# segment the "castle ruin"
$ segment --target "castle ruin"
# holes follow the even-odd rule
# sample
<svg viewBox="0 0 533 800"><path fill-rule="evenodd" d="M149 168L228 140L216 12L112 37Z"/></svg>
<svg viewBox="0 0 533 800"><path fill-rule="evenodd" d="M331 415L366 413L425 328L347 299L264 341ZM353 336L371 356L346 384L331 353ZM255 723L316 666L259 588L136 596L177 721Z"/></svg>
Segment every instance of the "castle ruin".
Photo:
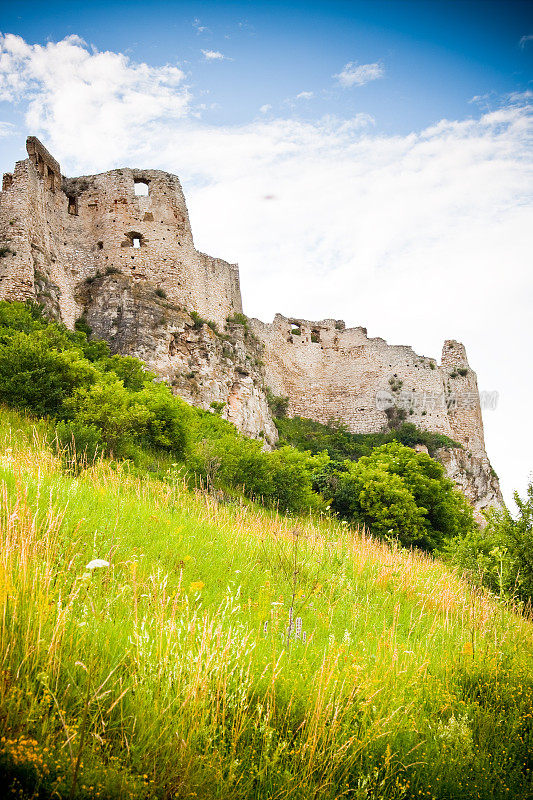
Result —
<svg viewBox="0 0 533 800"><path fill-rule="evenodd" d="M267 402L266 390L288 398L288 412L322 422L341 421L354 433L377 432L404 419L423 429L448 435L463 447L444 449L438 454L450 477L462 488L477 510L502 502L499 485L486 454L477 379L468 363L464 346L454 340L445 341L440 361L416 354L410 347L390 345L380 338L368 338L365 328L347 328L341 320L308 321L276 315L272 325L253 319L245 326L239 323L242 307L238 266L201 253L195 249L185 200L178 177L159 170L118 169L96 175L65 179L58 163L35 137L27 138L28 159L16 163L14 171L4 175L0 203L0 299L12 300L32 299L42 303L50 314L72 328L79 317L86 318L95 335L107 339L113 351L141 358L189 402L205 408L216 407L246 435L264 438L266 446L274 445L277 435Z"/></svg>

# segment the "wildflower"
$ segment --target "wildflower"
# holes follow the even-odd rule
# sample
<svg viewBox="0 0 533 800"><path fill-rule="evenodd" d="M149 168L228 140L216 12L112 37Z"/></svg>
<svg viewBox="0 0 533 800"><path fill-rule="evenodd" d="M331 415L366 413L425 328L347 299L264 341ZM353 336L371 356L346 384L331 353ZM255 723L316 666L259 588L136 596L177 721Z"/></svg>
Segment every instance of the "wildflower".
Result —
<svg viewBox="0 0 533 800"><path fill-rule="evenodd" d="M465 655L472 656L473 654L473 648L471 642L467 641L468 642L465 642L462 649L462 653Z"/></svg>
<svg viewBox="0 0 533 800"><path fill-rule="evenodd" d="M205 584L204 582L200 581L192 581L190 585L190 591L200 591L204 588Z"/></svg>
<svg viewBox="0 0 533 800"><path fill-rule="evenodd" d="M268 630L268 621L267 619L264 623L263 628L263 632L266 637Z"/></svg>
<svg viewBox="0 0 533 800"><path fill-rule="evenodd" d="M85 569L89 570L93 570L97 568L105 567L109 567L110 563L103 559L98 558L92 560L86 565Z"/></svg>
<svg viewBox="0 0 533 800"><path fill-rule="evenodd" d="M302 631L302 619L301 617L297 617L295 621L295 637L296 639L300 639Z"/></svg>

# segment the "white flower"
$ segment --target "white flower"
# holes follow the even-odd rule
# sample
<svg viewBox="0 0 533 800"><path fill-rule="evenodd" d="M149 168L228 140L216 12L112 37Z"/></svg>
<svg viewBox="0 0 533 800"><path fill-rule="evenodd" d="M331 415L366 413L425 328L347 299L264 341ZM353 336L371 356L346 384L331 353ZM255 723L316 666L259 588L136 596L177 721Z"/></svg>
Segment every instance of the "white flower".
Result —
<svg viewBox="0 0 533 800"><path fill-rule="evenodd" d="M86 566L86 570L93 570L96 568L105 567L109 567L110 563L103 559L92 559Z"/></svg>

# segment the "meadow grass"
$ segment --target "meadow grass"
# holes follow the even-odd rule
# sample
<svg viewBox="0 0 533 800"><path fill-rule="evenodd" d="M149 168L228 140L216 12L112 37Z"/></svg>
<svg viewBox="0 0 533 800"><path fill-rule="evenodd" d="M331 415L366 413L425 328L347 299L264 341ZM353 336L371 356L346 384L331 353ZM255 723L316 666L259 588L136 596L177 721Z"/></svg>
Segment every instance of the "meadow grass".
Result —
<svg viewBox="0 0 533 800"><path fill-rule="evenodd" d="M1 553L0 558L0 783L7 798L236 798L391 800L533 798L533 683L531 675L532 622L473 586L432 558L386 545L331 519L289 518L244 501L220 502L204 492L189 490L178 467L169 466L165 481L133 473L126 465L101 461L77 474L69 473L47 443L48 426L4 410L0 416ZM111 566L89 570L85 566L94 558L106 559Z"/></svg>

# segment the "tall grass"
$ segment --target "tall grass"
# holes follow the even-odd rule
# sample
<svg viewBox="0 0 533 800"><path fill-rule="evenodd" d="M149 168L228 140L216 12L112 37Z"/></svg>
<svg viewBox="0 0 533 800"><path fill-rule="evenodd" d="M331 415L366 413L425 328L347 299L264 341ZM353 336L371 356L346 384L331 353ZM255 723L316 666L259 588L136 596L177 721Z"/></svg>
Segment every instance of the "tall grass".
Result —
<svg viewBox="0 0 533 800"><path fill-rule="evenodd" d="M4 411L0 420L1 537L0 578L0 782L6 797L77 798L236 798L395 800L411 798L531 798L533 690L530 669L533 646L532 622L472 587L430 557L389 547L332 520L290 519L246 503L221 504L205 493L188 491L181 476L170 469L165 482L134 475L123 465L98 462L78 475L68 474L46 443L47 427ZM85 569L94 557L111 562L109 568Z"/></svg>

